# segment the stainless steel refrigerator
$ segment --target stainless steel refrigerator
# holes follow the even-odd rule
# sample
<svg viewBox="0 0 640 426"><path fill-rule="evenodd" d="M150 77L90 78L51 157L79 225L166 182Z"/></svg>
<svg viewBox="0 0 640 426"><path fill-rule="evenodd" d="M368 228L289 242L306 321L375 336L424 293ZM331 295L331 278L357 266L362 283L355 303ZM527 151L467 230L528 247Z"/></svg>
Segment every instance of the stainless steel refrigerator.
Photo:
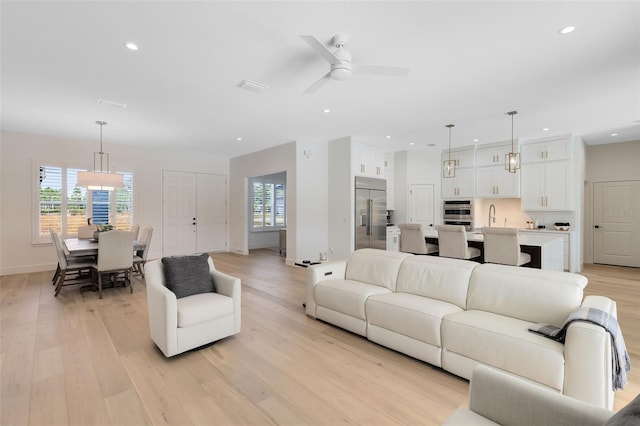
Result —
<svg viewBox="0 0 640 426"><path fill-rule="evenodd" d="M359 177L355 177L355 249L367 248L386 249L386 180L373 178Z"/></svg>

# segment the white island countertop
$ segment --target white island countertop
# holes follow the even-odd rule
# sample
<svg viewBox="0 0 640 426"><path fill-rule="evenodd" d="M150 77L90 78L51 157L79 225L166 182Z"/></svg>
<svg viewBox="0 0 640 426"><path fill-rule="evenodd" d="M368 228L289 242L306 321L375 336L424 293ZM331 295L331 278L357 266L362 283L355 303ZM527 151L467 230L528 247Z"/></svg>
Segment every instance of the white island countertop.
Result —
<svg viewBox="0 0 640 426"><path fill-rule="evenodd" d="M519 241L523 252L529 252L528 248L532 248L537 252L539 249L540 263L540 269L546 269L564 271L564 240L560 232L542 232L538 233L530 232L519 232ZM484 237L481 231L471 231L467 233L467 241L478 244L483 243ZM427 229L425 233L426 238L437 239L439 235L435 229Z"/></svg>

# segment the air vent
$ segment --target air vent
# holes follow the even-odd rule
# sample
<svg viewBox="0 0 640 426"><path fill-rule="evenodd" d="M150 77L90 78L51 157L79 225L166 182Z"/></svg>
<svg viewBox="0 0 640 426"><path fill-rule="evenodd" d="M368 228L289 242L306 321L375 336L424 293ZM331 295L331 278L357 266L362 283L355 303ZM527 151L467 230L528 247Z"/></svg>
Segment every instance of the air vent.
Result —
<svg viewBox="0 0 640 426"><path fill-rule="evenodd" d="M255 92L260 92L268 87L267 85L253 81L249 80L241 80L243 81L239 82L236 86L240 88Z"/></svg>

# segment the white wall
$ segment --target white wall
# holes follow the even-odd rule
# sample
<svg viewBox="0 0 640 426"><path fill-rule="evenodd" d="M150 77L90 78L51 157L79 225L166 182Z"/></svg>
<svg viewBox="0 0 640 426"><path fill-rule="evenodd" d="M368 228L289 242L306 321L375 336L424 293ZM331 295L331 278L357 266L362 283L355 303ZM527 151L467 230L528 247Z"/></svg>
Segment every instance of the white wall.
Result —
<svg viewBox="0 0 640 426"><path fill-rule="evenodd" d="M95 141L72 140L47 136L3 131L0 136L0 189L0 275L48 270L54 270L57 260L51 244L35 245L31 244L32 216L32 165L34 160L60 162L79 167L93 168L93 153L98 147ZM130 171L134 172L134 221L142 226L153 226L154 232L148 258L161 258L162 225L162 170L175 170L228 175L228 160L185 150L174 152L105 143L104 150L110 154L111 168L115 170Z"/></svg>
<svg viewBox="0 0 640 426"><path fill-rule="evenodd" d="M586 146L585 155L585 177L584 188L585 192L584 201L584 263L593 263L593 183L598 182L609 182L633 180L640 180L640 140L622 143Z"/></svg>
<svg viewBox="0 0 640 426"><path fill-rule="evenodd" d="M395 172L394 176L395 182L395 202L394 223L398 224L408 222L409 216L409 192L411 184L430 184L434 185L434 226L442 223L442 206L440 164L440 160L441 154L439 149L434 148L427 150L417 150L396 152L394 159Z"/></svg>
<svg viewBox="0 0 640 426"><path fill-rule="evenodd" d="M318 252L327 250L327 142L314 140L300 140L231 159L230 163L229 220L230 246L232 252L248 255L248 226L246 221L248 210L248 181L250 177L282 172L287 172L287 243L286 262L290 265L305 259L313 260L318 258ZM312 151L308 158L303 152Z"/></svg>

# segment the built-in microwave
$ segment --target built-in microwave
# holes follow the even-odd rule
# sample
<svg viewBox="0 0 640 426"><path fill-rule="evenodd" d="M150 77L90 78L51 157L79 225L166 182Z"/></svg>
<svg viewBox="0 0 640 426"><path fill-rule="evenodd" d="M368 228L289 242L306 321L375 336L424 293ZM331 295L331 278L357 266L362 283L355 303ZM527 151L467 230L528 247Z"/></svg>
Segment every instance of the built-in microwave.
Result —
<svg viewBox="0 0 640 426"><path fill-rule="evenodd" d="M443 203L443 223L450 225L464 225L467 230L470 231L473 225L473 200L445 200Z"/></svg>

